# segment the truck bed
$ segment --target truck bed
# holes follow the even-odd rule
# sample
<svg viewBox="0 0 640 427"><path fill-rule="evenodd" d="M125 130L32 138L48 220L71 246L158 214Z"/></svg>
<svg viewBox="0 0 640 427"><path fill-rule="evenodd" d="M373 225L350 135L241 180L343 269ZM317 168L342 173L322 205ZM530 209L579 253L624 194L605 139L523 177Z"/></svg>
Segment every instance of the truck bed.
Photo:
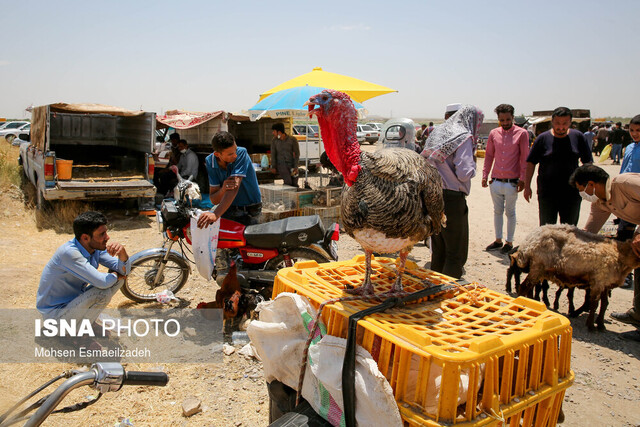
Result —
<svg viewBox="0 0 640 427"><path fill-rule="evenodd" d="M146 177L141 172L133 169L125 170L120 170L110 167L110 165L104 165L95 164L91 165L74 165L72 169L72 181L78 181L99 182L116 180L120 181L135 180L142 180Z"/></svg>
<svg viewBox="0 0 640 427"><path fill-rule="evenodd" d="M55 187L47 190L44 198L51 199L96 199L117 198L152 197L156 191L153 184L147 180L143 174L133 169L119 170L105 164L89 164L85 165L74 165L72 169L72 180L58 180Z"/></svg>

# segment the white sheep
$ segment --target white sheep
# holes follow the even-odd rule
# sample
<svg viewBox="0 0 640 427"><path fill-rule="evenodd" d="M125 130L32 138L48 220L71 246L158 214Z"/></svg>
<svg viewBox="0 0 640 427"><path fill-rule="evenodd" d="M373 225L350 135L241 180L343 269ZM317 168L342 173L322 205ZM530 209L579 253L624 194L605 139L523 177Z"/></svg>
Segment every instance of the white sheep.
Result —
<svg viewBox="0 0 640 427"><path fill-rule="evenodd" d="M521 285L518 295L527 295L535 284L545 279L556 283L558 286L572 288L580 286L587 286L590 294L590 308L587 324L589 331L595 331L594 318L598 300L601 305L596 323L598 330L605 330L604 319L610 290L623 284L626 277L634 268L640 267L640 259L633 252L630 241L622 242L589 233L571 225L562 224L539 227L527 236L513 255L519 269L530 272Z"/></svg>

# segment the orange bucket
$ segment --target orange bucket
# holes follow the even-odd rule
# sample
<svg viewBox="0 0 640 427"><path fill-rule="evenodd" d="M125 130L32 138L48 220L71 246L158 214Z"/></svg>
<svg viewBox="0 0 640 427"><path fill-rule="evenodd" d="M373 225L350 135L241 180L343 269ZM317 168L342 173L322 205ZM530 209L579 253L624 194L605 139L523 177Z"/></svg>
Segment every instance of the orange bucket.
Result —
<svg viewBox="0 0 640 427"><path fill-rule="evenodd" d="M72 168L73 162L72 160L56 159L56 164L58 179L61 180L71 180L72 176Z"/></svg>

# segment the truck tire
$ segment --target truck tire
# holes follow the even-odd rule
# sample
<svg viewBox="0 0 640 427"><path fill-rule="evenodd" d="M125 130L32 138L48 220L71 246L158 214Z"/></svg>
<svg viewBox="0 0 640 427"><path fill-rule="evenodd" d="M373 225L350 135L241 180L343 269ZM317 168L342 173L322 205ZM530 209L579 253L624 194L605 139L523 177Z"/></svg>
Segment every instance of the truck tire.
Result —
<svg viewBox="0 0 640 427"><path fill-rule="evenodd" d="M300 247L298 248L294 248L289 251L289 254L292 259L293 263L306 260L313 260L319 263L326 263L332 261L320 253L312 249L304 247ZM284 255L280 254L266 262L265 269L268 270L278 270L285 267Z"/></svg>
<svg viewBox="0 0 640 427"><path fill-rule="evenodd" d="M131 270L120 291L128 298L136 302L147 302L156 301L156 294L166 290L170 291L175 294L183 287L187 280L190 272L189 265L185 259L176 255L170 253L160 281L155 287L153 286L160 264L164 258L164 254L159 253L137 259L131 266Z"/></svg>
<svg viewBox="0 0 640 427"><path fill-rule="evenodd" d="M16 136L11 134L7 134L6 136L5 134L5 140L11 145L13 141L16 137Z"/></svg>

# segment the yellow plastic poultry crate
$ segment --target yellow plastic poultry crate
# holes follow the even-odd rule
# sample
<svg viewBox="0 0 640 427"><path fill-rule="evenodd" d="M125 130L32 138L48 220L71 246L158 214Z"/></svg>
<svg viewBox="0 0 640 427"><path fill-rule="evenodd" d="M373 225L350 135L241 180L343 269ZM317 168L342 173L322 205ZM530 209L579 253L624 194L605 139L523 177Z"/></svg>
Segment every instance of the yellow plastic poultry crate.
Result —
<svg viewBox="0 0 640 427"><path fill-rule="evenodd" d="M391 385L405 425L516 426L551 426L556 424L566 389L573 383L574 375L570 368L572 329L567 318L546 309L544 304L522 297L515 299L477 284L461 286L452 278L419 267L409 260L403 279L404 290L414 292L429 286L423 280L436 284L455 284L454 290L408 305L368 316L357 323L357 343L370 353ZM314 261L300 262L279 272L274 283L273 297L283 292L292 292L306 296L316 308L325 300L349 296L344 291L345 285L359 286L364 279L365 263L362 255L347 261L318 264ZM346 338L349 316L381 302L356 300L331 303L324 308L322 315L328 334ZM396 278L395 259L374 257L372 279L376 293L388 291Z"/></svg>

